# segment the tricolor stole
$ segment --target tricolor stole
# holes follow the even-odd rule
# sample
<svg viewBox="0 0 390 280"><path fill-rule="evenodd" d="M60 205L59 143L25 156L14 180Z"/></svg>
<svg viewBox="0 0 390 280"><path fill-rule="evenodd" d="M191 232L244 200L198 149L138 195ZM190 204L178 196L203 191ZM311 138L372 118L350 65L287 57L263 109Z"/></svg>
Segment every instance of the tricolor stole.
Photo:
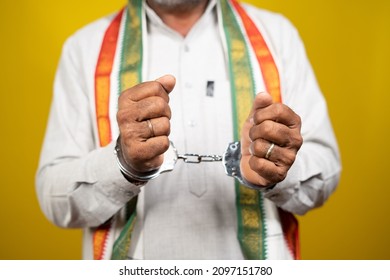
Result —
<svg viewBox="0 0 390 280"><path fill-rule="evenodd" d="M234 0L220 0L218 8L222 17L223 31L226 41L231 87L232 108L234 124L234 137L236 141L240 141L240 131L250 111L256 91L255 79L253 73L252 63L258 63L267 90L275 102L281 102L280 80L278 70L269 48L258 28L240 4ZM118 81L119 86L118 91L112 94L119 94L126 89L142 82L143 34L143 13L142 0L130 0L126 9L120 11L112 21L105 33L97 63L95 77L95 87L96 113L100 145L104 146L110 143L112 139L110 124L109 109L110 86L115 54L119 43L122 49ZM249 259L267 259L265 211L263 193L248 188L236 182L236 199L238 226L238 239L245 257ZM126 259L130 245L132 231L136 218L136 213L135 209L136 199L132 199L128 205L128 221L113 245L111 259ZM300 259L297 221L292 214L279 210L283 231L289 247L295 259ZM95 230L93 239L94 259L102 259L107 258L106 251L108 236L112 226L109 221ZM119 35L121 23L124 23L123 36ZM254 53L255 59L250 57L250 50Z"/></svg>

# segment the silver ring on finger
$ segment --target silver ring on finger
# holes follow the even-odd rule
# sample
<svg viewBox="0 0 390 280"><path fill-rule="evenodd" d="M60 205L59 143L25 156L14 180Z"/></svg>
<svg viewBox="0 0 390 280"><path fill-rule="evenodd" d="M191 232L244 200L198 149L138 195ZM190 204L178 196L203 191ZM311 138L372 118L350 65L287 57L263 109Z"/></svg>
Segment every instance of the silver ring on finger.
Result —
<svg viewBox="0 0 390 280"><path fill-rule="evenodd" d="M273 144L272 142L266 153L265 158L265 159L269 160L270 157L275 146L274 142Z"/></svg>
<svg viewBox="0 0 390 280"><path fill-rule="evenodd" d="M149 138L155 137L155 133L154 130L153 125L150 119L148 119L147 121L146 119L148 126L148 127L150 131L150 136Z"/></svg>

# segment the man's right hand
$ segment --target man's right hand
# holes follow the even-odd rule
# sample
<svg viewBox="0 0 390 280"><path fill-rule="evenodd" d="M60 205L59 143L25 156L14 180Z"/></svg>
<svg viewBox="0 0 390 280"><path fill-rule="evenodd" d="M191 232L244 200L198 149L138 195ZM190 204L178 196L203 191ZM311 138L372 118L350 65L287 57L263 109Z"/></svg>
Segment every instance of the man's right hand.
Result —
<svg viewBox="0 0 390 280"><path fill-rule="evenodd" d="M166 75L156 80L142 83L126 90L119 96L118 105L117 120L120 132L120 144L124 159L127 165L134 170L142 173L157 169L162 165L164 152L168 150L169 146L170 123L171 113L168 94L172 91L175 85L176 81L174 77L170 75Z"/></svg>

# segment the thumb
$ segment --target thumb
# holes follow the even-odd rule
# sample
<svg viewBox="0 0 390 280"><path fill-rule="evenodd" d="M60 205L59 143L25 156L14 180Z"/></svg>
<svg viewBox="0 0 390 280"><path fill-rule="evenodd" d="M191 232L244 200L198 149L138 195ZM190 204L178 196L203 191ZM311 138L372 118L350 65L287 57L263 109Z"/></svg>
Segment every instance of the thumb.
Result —
<svg viewBox="0 0 390 280"><path fill-rule="evenodd" d="M170 93L173 89L176 83L176 78L172 75L165 75L159 78L155 80L160 83L163 87L167 93Z"/></svg>
<svg viewBox="0 0 390 280"><path fill-rule="evenodd" d="M272 98L270 94L266 92L261 92L257 94L253 102L252 108L250 113L248 117L248 120L253 123L253 119L252 119L255 112L260 109L265 108L271 105L273 102Z"/></svg>
<svg viewBox="0 0 390 280"><path fill-rule="evenodd" d="M262 93L258 93L255 98L253 104L253 111L264 108L270 106L273 102L272 98L270 94L265 92L260 92Z"/></svg>

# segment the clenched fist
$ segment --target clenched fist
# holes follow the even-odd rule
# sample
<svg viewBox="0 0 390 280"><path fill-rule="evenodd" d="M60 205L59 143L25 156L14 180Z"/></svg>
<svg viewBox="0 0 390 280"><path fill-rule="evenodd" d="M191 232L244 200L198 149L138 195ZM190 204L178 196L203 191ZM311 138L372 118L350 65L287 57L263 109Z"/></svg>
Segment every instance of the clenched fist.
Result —
<svg viewBox="0 0 390 280"><path fill-rule="evenodd" d="M120 132L120 144L123 158L127 166L138 172L148 172L159 168L163 162L163 154L169 147L169 140L171 111L169 105L169 94L173 89L176 82L174 77L170 75L166 75L154 81L144 82L126 90L119 96L118 105L117 120Z"/></svg>
<svg viewBox="0 0 390 280"><path fill-rule="evenodd" d="M300 132L301 124L301 118L287 106L280 103L273 103L270 95L266 93L260 93L255 98L251 112L242 129L241 136L241 150L242 156L240 164L241 172L242 176L250 183L263 187L269 187L284 180L288 171L294 162L298 151L302 144L303 140Z"/></svg>

